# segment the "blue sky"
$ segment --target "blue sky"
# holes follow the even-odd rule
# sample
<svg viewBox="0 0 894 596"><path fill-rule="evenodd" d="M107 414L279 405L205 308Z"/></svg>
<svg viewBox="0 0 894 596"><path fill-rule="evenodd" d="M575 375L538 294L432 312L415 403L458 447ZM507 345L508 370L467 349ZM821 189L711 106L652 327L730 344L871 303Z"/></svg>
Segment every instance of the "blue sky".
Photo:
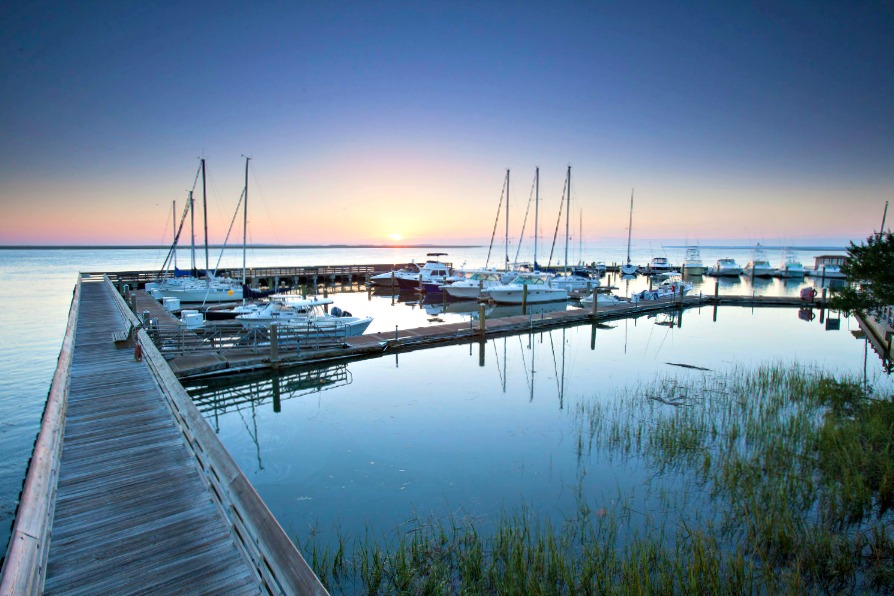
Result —
<svg viewBox="0 0 894 596"><path fill-rule="evenodd" d="M572 213L584 220L584 237L592 244L624 236L630 188L637 187L636 230L647 237L672 241L718 238L781 242L823 238L861 240L879 225L884 204L894 189L894 41L894 5L888 3L771 2L742 4L703 2L671 3L630 2L488 3L434 2L194 3L173 7L128 2L36 3L8 7L0 29L3 110L0 114L0 199L7 214L0 226L1 244L159 242L173 201L182 202L194 179L198 155L208 158L212 235L223 236L242 187L242 155L252 155L250 225L255 242L387 242L398 235L407 243L488 239L506 167L512 169L513 222L521 222L536 165L541 167L543 230L554 226L567 164L573 165Z"/></svg>

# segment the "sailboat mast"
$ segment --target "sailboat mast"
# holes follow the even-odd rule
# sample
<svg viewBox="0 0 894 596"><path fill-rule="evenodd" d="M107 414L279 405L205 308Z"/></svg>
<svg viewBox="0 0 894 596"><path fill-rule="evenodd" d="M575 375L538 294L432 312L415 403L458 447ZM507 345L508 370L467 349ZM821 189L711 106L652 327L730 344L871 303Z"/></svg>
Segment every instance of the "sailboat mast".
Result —
<svg viewBox="0 0 894 596"><path fill-rule="evenodd" d="M245 285L246 281L246 266L247 244L247 216L248 194L248 171L250 158L246 156L245 175L244 197L243 210L244 219L243 224L243 259L242 284Z"/></svg>
<svg viewBox="0 0 894 596"><path fill-rule="evenodd" d="M509 272L509 197L510 175L510 171L507 167L506 182L506 201L505 234L505 257L504 270Z"/></svg>
<svg viewBox="0 0 894 596"><path fill-rule="evenodd" d="M633 206L634 190L632 189L631 193L630 210L628 232L627 255L627 264L630 265L630 252L632 232L632 214Z"/></svg>
<svg viewBox="0 0 894 596"><path fill-rule="evenodd" d="M191 269L194 274L196 268L195 249L195 237L194 206L194 198L192 189L189 193L189 205L191 225L190 227L191 237Z"/></svg>
<svg viewBox="0 0 894 596"><path fill-rule="evenodd" d="M570 204L571 182L571 166L569 165L567 169L567 187L566 210L566 230L565 247L564 270L567 275L568 264L568 260L570 221Z"/></svg>
<svg viewBox="0 0 894 596"><path fill-rule="evenodd" d="M210 266L208 244L208 232L207 209L206 178L205 161L202 157L201 162L203 190L203 205L204 227L205 252L206 262L205 270L208 271Z"/></svg>
<svg viewBox="0 0 894 596"><path fill-rule="evenodd" d="M886 202L883 214L882 222L880 230L879 237L880 237L884 234L885 224L888 207L889 201L886 201Z"/></svg>
<svg viewBox="0 0 894 596"><path fill-rule="evenodd" d="M176 237L177 229L176 206L176 199L174 199L172 206L172 215L173 229L175 232L174 257L174 264L175 276L176 278L177 262L177 256Z"/></svg>
<svg viewBox="0 0 894 596"><path fill-rule="evenodd" d="M535 168L535 221L534 225L535 229L534 234L534 266L535 272L538 268L537 261L537 249L539 225L538 219L539 211L539 166Z"/></svg>

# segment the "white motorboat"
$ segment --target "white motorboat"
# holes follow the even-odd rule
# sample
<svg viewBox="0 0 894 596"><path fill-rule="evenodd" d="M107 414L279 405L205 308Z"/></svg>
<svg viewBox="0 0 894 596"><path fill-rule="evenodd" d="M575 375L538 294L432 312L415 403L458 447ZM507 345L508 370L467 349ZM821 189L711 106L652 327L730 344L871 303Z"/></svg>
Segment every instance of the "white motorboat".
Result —
<svg viewBox="0 0 894 596"><path fill-rule="evenodd" d="M846 279L846 275L842 272L841 267L846 261L847 257L843 255L822 255L815 257L815 265L813 269L807 271L807 275L824 279Z"/></svg>
<svg viewBox="0 0 894 596"><path fill-rule="evenodd" d="M536 303L568 300L568 291L562 288L557 288L550 285L551 275L542 273L520 273L511 283L491 287L486 294L495 302L499 304L509 304Z"/></svg>
<svg viewBox="0 0 894 596"><path fill-rule="evenodd" d="M600 286L600 282L597 278L591 277L584 271L576 271L567 275L557 275L550 280L551 286L562 289L569 293L572 292L591 291Z"/></svg>
<svg viewBox="0 0 894 596"><path fill-rule="evenodd" d="M686 282L679 278L678 274L667 274L662 282L657 286L650 290L646 290L636 293L631 296L631 302L635 303L641 301L660 300L658 299L672 298L676 296L685 296L693 289L694 285L690 282Z"/></svg>
<svg viewBox="0 0 894 596"><path fill-rule="evenodd" d="M448 263L437 260L438 257L446 256L446 253L429 253L426 261L414 275L395 277L396 281L401 290L422 289L423 284L442 284L451 273L452 265Z"/></svg>
<svg viewBox="0 0 894 596"><path fill-rule="evenodd" d="M396 270L371 276L369 279L369 283L374 286L383 287L387 287L398 286L398 279L414 279L418 282L419 273L421 268L417 264L413 263L405 267Z"/></svg>
<svg viewBox="0 0 894 596"><path fill-rule="evenodd" d="M699 276L704 274L707 268L701 259L699 247L695 246L686 247L686 253L682 267L683 274L689 276Z"/></svg>
<svg viewBox="0 0 894 596"><path fill-rule="evenodd" d="M447 292L448 296L453 299L466 300L478 299L492 287L501 285L511 280L515 274L501 273L491 269L473 271L468 277L444 286L443 290Z"/></svg>
<svg viewBox="0 0 894 596"><path fill-rule="evenodd" d="M735 277L741 275L743 271L742 267L738 265L734 258L720 258L717 262L714 268L711 269L710 274L714 276L723 277Z"/></svg>
<svg viewBox="0 0 894 596"><path fill-rule="evenodd" d="M803 278L806 272L802 264L796 260L794 252L792 249L785 249L783 260L775 275L782 278Z"/></svg>
<svg viewBox="0 0 894 596"><path fill-rule="evenodd" d="M752 258L743 270L744 274L750 277L757 278L767 278L771 277L775 274L776 270L767 259L764 248L758 242L752 254Z"/></svg>
<svg viewBox="0 0 894 596"><path fill-rule="evenodd" d="M826 263L824 263L815 269L807 270L806 274L813 277L827 279L846 279L846 276L838 265Z"/></svg>
<svg viewBox="0 0 894 596"><path fill-rule="evenodd" d="M311 337L333 336L338 337L350 337L363 334L372 321L372 317L356 317L334 306L327 313L325 308L333 304L333 299L305 299L298 296L280 294L271 296L266 306L255 311L237 316L236 320L246 328L268 328L272 323L301 335Z"/></svg>
<svg viewBox="0 0 894 596"><path fill-rule="evenodd" d="M648 275L670 272L675 268L671 265L666 257L653 257L650 262L647 271Z"/></svg>
<svg viewBox="0 0 894 596"><path fill-rule="evenodd" d="M623 304L629 304L630 299L621 298L609 293L602 293L593 291L594 292L580 300L582 306L592 306L594 299L594 295L598 306L609 306Z"/></svg>

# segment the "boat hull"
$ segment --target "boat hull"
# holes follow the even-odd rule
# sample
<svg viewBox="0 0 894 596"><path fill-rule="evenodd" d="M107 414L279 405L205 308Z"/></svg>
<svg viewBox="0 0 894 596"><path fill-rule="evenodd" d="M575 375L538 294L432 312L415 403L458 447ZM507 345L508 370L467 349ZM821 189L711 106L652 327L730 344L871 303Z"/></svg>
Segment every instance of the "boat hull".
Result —
<svg viewBox="0 0 894 596"><path fill-rule="evenodd" d="M548 289L544 290L539 289L529 290L524 297L524 291L521 287L517 289L499 289L495 288L487 292L493 301L499 304L521 304L525 303L529 304L540 303L564 301L568 299L568 293L563 290Z"/></svg>

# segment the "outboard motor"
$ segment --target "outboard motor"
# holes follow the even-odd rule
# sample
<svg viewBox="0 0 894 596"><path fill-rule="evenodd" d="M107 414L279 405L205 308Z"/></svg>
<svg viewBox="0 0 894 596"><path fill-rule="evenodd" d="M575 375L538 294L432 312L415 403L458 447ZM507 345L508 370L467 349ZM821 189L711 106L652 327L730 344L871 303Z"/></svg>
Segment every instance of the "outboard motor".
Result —
<svg viewBox="0 0 894 596"><path fill-rule="evenodd" d="M343 316L343 312L339 307L335 306L331 309L330 313L335 317L341 317Z"/></svg>

